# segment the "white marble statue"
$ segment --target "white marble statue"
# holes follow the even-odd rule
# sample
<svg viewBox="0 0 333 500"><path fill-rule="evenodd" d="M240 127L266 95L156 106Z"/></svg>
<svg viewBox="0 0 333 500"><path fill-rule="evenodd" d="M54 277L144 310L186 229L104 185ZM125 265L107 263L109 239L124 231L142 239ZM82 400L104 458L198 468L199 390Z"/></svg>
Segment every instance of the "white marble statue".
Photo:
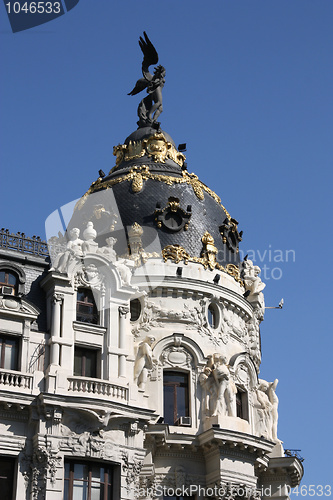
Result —
<svg viewBox="0 0 333 500"><path fill-rule="evenodd" d="M277 379L270 383L259 378L259 385L257 389L257 398L259 405L258 411L259 419L259 433L268 439L276 442L280 442L277 436L278 410L278 398L275 391L279 380Z"/></svg>
<svg viewBox="0 0 333 500"><path fill-rule="evenodd" d="M72 228L69 233L69 240L67 243L65 252L58 254L55 260L54 265L54 269L61 273L66 272L69 262L73 259L77 257L81 258L83 255L82 247L83 241L79 237L81 231L77 228Z"/></svg>
<svg viewBox="0 0 333 500"><path fill-rule="evenodd" d="M109 260L114 263L116 261L117 257L116 252L113 247L117 241L117 239L111 236L111 237L106 238L106 246L102 247L103 248L98 249L98 253L102 254L105 257Z"/></svg>
<svg viewBox="0 0 333 500"><path fill-rule="evenodd" d="M261 270L259 266L255 266L251 260L244 260L242 264L243 268L243 277L246 291L250 291L249 297L255 295L259 295L264 289L266 285L264 284L259 276Z"/></svg>
<svg viewBox="0 0 333 500"><path fill-rule="evenodd" d="M203 388L202 407L203 414L206 416L211 416L214 411L214 401L216 400L217 394L216 385L214 379L212 375L212 370L210 366L206 366L200 374L198 378L201 386Z"/></svg>
<svg viewBox="0 0 333 500"><path fill-rule="evenodd" d="M114 262L114 264L118 271L122 281L122 284L126 286L131 286L131 280L132 274L131 270L125 263L125 259L121 259Z"/></svg>
<svg viewBox="0 0 333 500"><path fill-rule="evenodd" d="M134 380L137 384L139 388L144 390L147 380L149 372L152 370L154 364L154 360L151 346L155 340L155 337L150 335L145 338L140 344L138 348L137 354L134 367Z"/></svg>
<svg viewBox="0 0 333 500"><path fill-rule="evenodd" d="M93 222L88 222L86 228L83 233L83 237L85 241L83 242L82 246L82 250L86 253L96 253L98 249L98 243L94 241L96 239L97 233L93 226Z"/></svg>
<svg viewBox="0 0 333 500"><path fill-rule="evenodd" d="M235 395L237 390L227 365L227 359L223 356L217 353L212 356L209 356L206 366L199 376L199 381L203 389L203 413L207 416L236 416L236 410Z"/></svg>
<svg viewBox="0 0 333 500"><path fill-rule="evenodd" d="M235 396L236 392L236 387L230 375L230 372L227 365L227 359L223 356L214 353L214 361L213 376L217 385L217 395L213 415L223 415L236 416Z"/></svg>

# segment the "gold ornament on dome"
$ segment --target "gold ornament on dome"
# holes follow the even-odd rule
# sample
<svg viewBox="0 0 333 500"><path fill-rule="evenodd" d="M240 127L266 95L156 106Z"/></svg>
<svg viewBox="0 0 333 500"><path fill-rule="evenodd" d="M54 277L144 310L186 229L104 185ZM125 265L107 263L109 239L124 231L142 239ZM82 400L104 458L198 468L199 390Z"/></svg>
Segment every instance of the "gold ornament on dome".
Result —
<svg viewBox="0 0 333 500"><path fill-rule="evenodd" d="M136 193L141 191L143 187L143 178L141 174L139 173L135 173L132 182L131 187L133 192Z"/></svg>
<svg viewBox="0 0 333 500"><path fill-rule="evenodd" d="M104 180L101 178L94 182L86 193L76 204L75 209L81 209L89 195L94 192L101 189L107 189L117 184L128 181L133 181L138 174L140 173L142 180L142 187L145 180L151 180L164 183L168 185L181 184L187 184L191 186L195 194L201 202L204 198L204 192L210 195L223 209L228 219L231 220L231 216L226 209L221 203L221 200L216 193L215 193L198 179L197 175L182 170L181 177L177 177L161 174L155 174L150 171L148 165L134 165L128 173L112 179L108 179ZM138 192L141 185L141 179L139 178L135 183L135 187L136 191L133 188L133 192ZM109 172L111 173L113 169Z"/></svg>
<svg viewBox="0 0 333 500"><path fill-rule="evenodd" d="M179 263L180 261L184 260L184 263L187 264L191 258L190 256L182 246L178 245L167 245L162 251L162 256L165 262L169 259L173 260L175 263Z"/></svg>
<svg viewBox="0 0 333 500"><path fill-rule="evenodd" d="M181 261L184 261L184 264L188 264L189 261L203 265L205 269L209 268L211 270L217 269L226 273L233 277L236 281L243 285L243 282L240 276L240 271L238 266L229 263L224 267L216 261L216 257L218 250L214 244L214 239L207 230L202 237L203 249L201 258L192 256L180 245L167 245L162 251L162 256L165 262L169 259L177 264Z"/></svg>
<svg viewBox="0 0 333 500"><path fill-rule="evenodd" d="M116 166L120 165L123 161L130 161L146 156L151 157L154 162L158 162L165 163L166 159L171 159L177 164L182 167L185 161L185 155L177 151L171 142L167 141L163 133L157 133L141 141L130 141L128 145L124 144L113 147L113 153L116 157Z"/></svg>

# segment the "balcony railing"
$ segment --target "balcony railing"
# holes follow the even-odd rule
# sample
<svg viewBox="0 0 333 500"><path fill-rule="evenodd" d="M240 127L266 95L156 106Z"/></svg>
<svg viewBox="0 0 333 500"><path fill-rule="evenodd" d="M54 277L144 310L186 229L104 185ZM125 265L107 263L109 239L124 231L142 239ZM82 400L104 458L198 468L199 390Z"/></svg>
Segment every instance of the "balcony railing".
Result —
<svg viewBox="0 0 333 500"><path fill-rule="evenodd" d="M128 401L128 388L111 383L104 380L80 377L69 377L68 380L69 383L68 390L72 392L77 393L89 395L96 395L118 400L119 401L124 403Z"/></svg>
<svg viewBox="0 0 333 500"><path fill-rule="evenodd" d="M33 383L33 375L31 375L15 371L0 369L0 386L5 386L6 389L12 388L22 390L31 390Z"/></svg>
<svg viewBox="0 0 333 500"><path fill-rule="evenodd" d="M23 233L18 232L17 234L10 233L8 229L1 228L0 231L0 248L8 249L17 251L23 253L43 257L49 257L49 251L48 246L46 242L41 240L39 236L28 237Z"/></svg>

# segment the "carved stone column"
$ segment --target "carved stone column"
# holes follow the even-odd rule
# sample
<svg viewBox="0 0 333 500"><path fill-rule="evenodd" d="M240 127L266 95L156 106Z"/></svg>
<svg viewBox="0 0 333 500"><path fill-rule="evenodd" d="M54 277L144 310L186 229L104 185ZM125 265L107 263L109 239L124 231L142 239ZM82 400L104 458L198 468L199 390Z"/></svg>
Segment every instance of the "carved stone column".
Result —
<svg viewBox="0 0 333 500"><path fill-rule="evenodd" d="M61 322L61 307L63 299L63 295L55 293L52 298L53 307L52 313L51 336L51 365L59 365L60 349L60 344L56 341L60 338L60 334L61 328L60 329Z"/></svg>
<svg viewBox="0 0 333 500"><path fill-rule="evenodd" d="M126 346L126 325L127 315L129 312L129 307L125 306L120 306L119 309L119 349L124 350ZM119 377L126 377L126 355L122 353L119 356Z"/></svg>

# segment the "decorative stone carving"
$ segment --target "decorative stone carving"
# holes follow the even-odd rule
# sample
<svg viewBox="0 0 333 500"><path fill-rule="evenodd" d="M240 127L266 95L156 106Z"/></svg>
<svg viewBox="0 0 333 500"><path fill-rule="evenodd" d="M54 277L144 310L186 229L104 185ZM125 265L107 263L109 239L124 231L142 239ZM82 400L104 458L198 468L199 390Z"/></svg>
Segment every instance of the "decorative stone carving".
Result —
<svg viewBox="0 0 333 500"><path fill-rule="evenodd" d="M257 406L258 420L258 433L270 440L279 443L280 441L277 437L278 408L278 398L275 392L278 383L278 379L276 379L270 383L259 378L259 385L256 392L257 400L260 406Z"/></svg>
<svg viewBox="0 0 333 500"><path fill-rule="evenodd" d="M134 369L134 380L137 384L140 389L144 390L148 377L149 372L153 369L153 367L155 360L154 360L151 346L155 340L155 337L151 336L147 336L139 345L135 362Z"/></svg>
<svg viewBox="0 0 333 500"><path fill-rule="evenodd" d="M223 356L217 353L212 356L209 356L206 366L203 371L199 376L199 381L204 390L203 399L203 413L207 416L214 416L218 415L223 416L235 416L235 401L236 387L230 373L227 363L227 359Z"/></svg>
<svg viewBox="0 0 333 500"><path fill-rule="evenodd" d="M117 258L117 256L116 252L113 247L117 241L117 239L113 237L110 237L106 238L106 246L102 247L97 250L97 252L101 254L111 262L115 262Z"/></svg>
<svg viewBox="0 0 333 500"><path fill-rule="evenodd" d="M130 458L128 451L123 451L122 456L122 466L123 470L126 474L127 489L134 488L136 491L139 487L139 477L143 464L143 460L135 457Z"/></svg>
<svg viewBox="0 0 333 500"><path fill-rule="evenodd" d="M54 260L53 267L49 270L55 270L61 273L67 272L68 267L69 263L77 258L81 258L83 255L83 251L82 247L83 241L79 238L80 232L79 228L72 228L69 233L69 240L67 243L65 251L58 254Z"/></svg>
<svg viewBox="0 0 333 500"><path fill-rule="evenodd" d="M31 480L32 500L45 500L45 495L46 484L48 473L51 483L54 483L56 478L56 471L61 462L61 458L53 455L51 451L43 447L39 447L33 451L32 456L25 453L23 453L20 464L26 487L28 487Z"/></svg>
<svg viewBox="0 0 333 500"><path fill-rule="evenodd" d="M95 253L98 249L98 245L99 244L94 241L97 237L97 233L93 226L93 222L88 222L86 228L83 233L84 240L85 240L82 245L82 249L84 253Z"/></svg>
<svg viewBox="0 0 333 500"><path fill-rule="evenodd" d="M189 352L184 348L182 347L171 346L164 350L161 355L161 361L163 365L168 365L172 367L185 367L189 368L193 361L193 359Z"/></svg>
<svg viewBox="0 0 333 500"><path fill-rule="evenodd" d="M259 275L261 271L260 267L254 265L251 260L244 259L244 260L241 264L241 277L243 278L245 289L249 294L247 298L253 305L257 311L257 315L258 319L262 320L264 316L265 305L264 300L264 296L262 292L266 285L262 281Z"/></svg>

